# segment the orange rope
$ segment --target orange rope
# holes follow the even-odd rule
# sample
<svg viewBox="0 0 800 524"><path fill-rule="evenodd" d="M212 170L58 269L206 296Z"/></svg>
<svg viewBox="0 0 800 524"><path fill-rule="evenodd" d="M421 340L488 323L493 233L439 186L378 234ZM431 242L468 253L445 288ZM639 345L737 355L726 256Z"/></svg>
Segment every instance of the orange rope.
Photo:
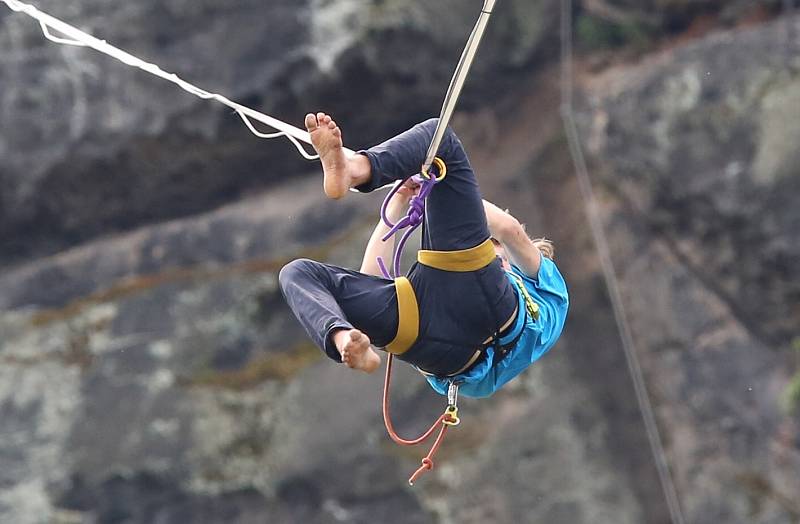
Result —
<svg viewBox="0 0 800 524"><path fill-rule="evenodd" d="M388 433L392 440L398 444L402 445L411 446L416 445L426 440L433 434L437 427L441 424L440 431L426 457L422 459L421 465L412 475L409 479L409 484L412 485L424 472L432 469L434 464L433 457L437 451L443 440L448 428L447 422L454 420L450 414L446 412L440 416L428 430L419 437L415 439L404 439L397 434L391 421L389 410L389 390L393 360L393 355L389 353L387 361L382 407L384 422Z"/></svg>
<svg viewBox="0 0 800 524"><path fill-rule="evenodd" d="M426 471L432 470L434 465L433 459L433 455L437 452L440 445L443 440L449 426L442 424L440 431L433 445L426 456L421 462L421 466L413 473L409 479L409 485L413 485L420 476Z"/></svg>

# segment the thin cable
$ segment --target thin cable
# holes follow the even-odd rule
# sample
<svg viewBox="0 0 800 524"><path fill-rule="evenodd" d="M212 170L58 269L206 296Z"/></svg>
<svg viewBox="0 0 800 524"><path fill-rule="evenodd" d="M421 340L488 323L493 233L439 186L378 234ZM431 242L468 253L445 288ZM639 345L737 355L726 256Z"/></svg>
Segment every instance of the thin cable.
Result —
<svg viewBox="0 0 800 524"><path fill-rule="evenodd" d="M792 62L793 55L792 50L796 34L794 16L795 4L795 0L783 0L783 10L785 18L786 50L786 61L788 69L794 69Z"/></svg>
<svg viewBox="0 0 800 524"><path fill-rule="evenodd" d="M234 109L254 135L261 138L273 138L284 136L293 143L304 158L315 161L318 157L307 152L301 143L311 144L309 133L301 129L232 101L222 95L206 91L183 80L175 74L163 71L158 65L146 62L132 55L41 11L31 5L15 0L2 0L11 10L28 15L39 22L44 36L49 40L58 44L89 47L109 56L129 66L137 68L175 84L190 93L202 99L216 101ZM277 133L265 134L256 130L251 121L252 119L279 131ZM51 31L55 31L65 37L54 36ZM346 154L353 154L352 150L345 148Z"/></svg>
<svg viewBox="0 0 800 524"><path fill-rule="evenodd" d="M572 47L572 0L561 0L561 88L562 94L561 113L578 182L597 251L601 262L602 270L633 385L663 492L673 524L681 524L685 522L680 503L669 467L643 374L637 355L632 334L624 308L622 296L604 229L601 223L596 200L574 118L573 98L574 94Z"/></svg>

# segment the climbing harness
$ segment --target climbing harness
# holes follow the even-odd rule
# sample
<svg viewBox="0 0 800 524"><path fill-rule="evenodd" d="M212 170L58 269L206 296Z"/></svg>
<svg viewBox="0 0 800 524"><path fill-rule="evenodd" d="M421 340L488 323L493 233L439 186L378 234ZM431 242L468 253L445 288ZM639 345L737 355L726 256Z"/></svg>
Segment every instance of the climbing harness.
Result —
<svg viewBox="0 0 800 524"><path fill-rule="evenodd" d="M419 310L415 294L410 282L406 277L398 277L394 279L398 305L398 328L396 336L386 347L386 351L391 355L400 355L406 352L418 338L419 326Z"/></svg>
<svg viewBox="0 0 800 524"><path fill-rule="evenodd" d="M450 379L448 391L448 403L445 411L426 432L416 439L408 440L400 438L395 431L389 413L389 389L394 356L403 354L415 343L419 330L419 311L413 289L407 278L399 276L402 252L409 237L422 224L425 213L425 201L435 185L445 179L447 172L447 165L436 155L492 12L496 0L486 0L463 52L448 89L433 137L419 175L415 175L413 180L421 185L419 193L410 200L407 215L395 224L390 221L385 213L388 203L406 181L398 181L386 197L381 207L381 218L391 230L382 238L383 242L405 229L393 256L392 272L388 271L382 257L376 259L385 278L394 278L398 300L398 331L396 337L387 347L388 354L383 396L383 418L388 433L396 443L409 446L416 445L428 439L441 424L440 430L429 452L422 460L422 465L408 478L411 486L424 472L433 469L433 456L438 450L449 427L459 424L457 402L458 382ZM496 256L491 241L487 241L471 249L456 251L442 251L420 250L418 254L418 262L443 270L463 272L474 271L486 266L494 260ZM497 332L494 337L499 341Z"/></svg>

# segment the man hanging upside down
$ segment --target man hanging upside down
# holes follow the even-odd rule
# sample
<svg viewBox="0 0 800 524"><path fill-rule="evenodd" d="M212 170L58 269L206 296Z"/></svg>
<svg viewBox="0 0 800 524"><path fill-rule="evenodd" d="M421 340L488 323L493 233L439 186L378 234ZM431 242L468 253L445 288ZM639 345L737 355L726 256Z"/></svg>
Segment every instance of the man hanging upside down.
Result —
<svg viewBox="0 0 800 524"><path fill-rule="evenodd" d="M407 294L392 280L383 278L375 257L390 259L395 243L381 240L389 228L380 221L369 240L360 272L304 259L294 260L281 270L279 280L285 299L311 338L330 358L351 368L372 374L382 362L376 348L386 348L421 371L435 390L445 395L450 381L459 382L461 394L476 397L489 396L549 350L562 332L569 305L565 281L552 261L553 245L545 239L531 240L516 218L481 198L477 181L461 143L448 127L438 153L448 169L445 178L434 187L427 200L422 237L423 250L408 276L409 292L416 300L414 313L409 315ZM348 157L344 152L341 130L328 114L307 114L305 123L323 165L325 194L334 200L344 197L351 188L365 193L399 180L407 181L388 204L387 216L397 222L418 187L408 178L420 171L438 121L431 119L377 146ZM408 340L408 318L413 316L412 337Z"/></svg>

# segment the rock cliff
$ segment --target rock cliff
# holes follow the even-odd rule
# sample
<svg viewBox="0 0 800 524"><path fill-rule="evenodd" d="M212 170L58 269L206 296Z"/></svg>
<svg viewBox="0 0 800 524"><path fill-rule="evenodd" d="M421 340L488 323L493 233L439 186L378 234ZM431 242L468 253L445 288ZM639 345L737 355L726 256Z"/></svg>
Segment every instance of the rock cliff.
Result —
<svg viewBox="0 0 800 524"><path fill-rule="evenodd" d="M379 414L380 376L361 377L335 366L310 345L277 291L276 273L288 259L305 256L354 267L377 215L380 195L329 202L321 197L316 164L304 163L287 143L257 141L232 114L90 51L47 44L32 21L0 8L2 111L0 122L0 470L0 522L156 522L420 522L663 523L668 518L598 270L558 115L555 64L559 2L510 0L499 5L454 126L468 147L488 197L508 206L532 228L553 238L574 299L567 331L554 352L488 402L462 401L463 422L446 441L435 471L410 490L404 481L423 453L395 448L385 435ZM797 152L800 21L763 21L729 29L623 61L583 51L578 118L637 347L688 523L791 523L800 520L800 442L797 417L779 407L796 365L789 350L800 323L798 283ZM142 2L114 5L100 0L50 1L37 6L212 90L298 124L307 109L326 108L338 116L350 148L363 147L435 112L477 11L456 2L363 1L241 2ZM701 14L719 16L728 26L747 10L746 3L585 1L576 13L623 27L630 17L659 34L681 31ZM399 368L392 397L399 431L416 433L441 411L443 401L409 370Z"/></svg>
<svg viewBox="0 0 800 524"><path fill-rule="evenodd" d="M780 400L792 363L787 350L798 333L800 289L795 276L800 258L798 220L795 201L800 185L797 150L800 72L797 18L754 29L721 33L692 44L648 58L634 68L609 71L588 82L583 134L604 196L607 226L635 332L640 345L664 426L674 427L667 432L687 513L697 522L790 522L800 514L791 494L800 490L797 423L780 411Z"/></svg>

